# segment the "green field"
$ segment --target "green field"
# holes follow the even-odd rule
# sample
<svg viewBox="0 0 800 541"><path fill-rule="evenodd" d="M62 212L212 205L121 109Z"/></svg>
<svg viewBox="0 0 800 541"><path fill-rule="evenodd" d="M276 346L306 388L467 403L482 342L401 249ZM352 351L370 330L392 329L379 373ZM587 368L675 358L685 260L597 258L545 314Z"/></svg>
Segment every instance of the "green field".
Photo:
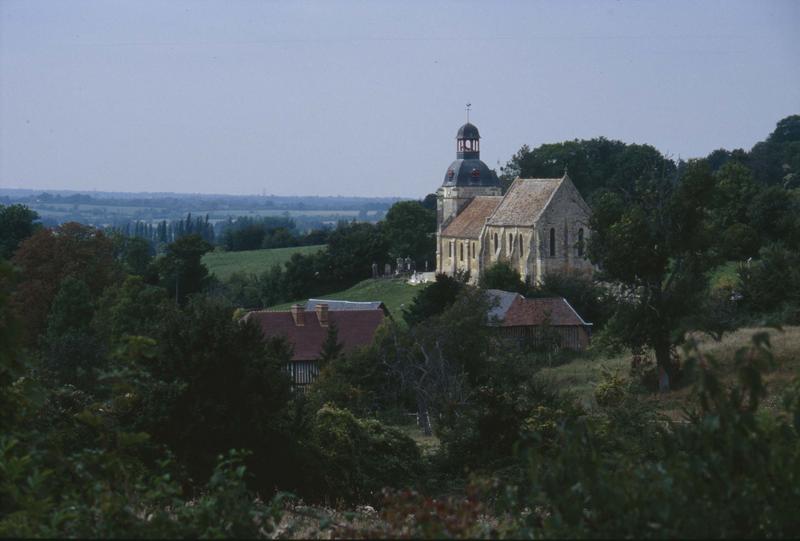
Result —
<svg viewBox="0 0 800 541"><path fill-rule="evenodd" d="M402 322L402 308L410 303L418 291L427 286L423 284L417 285L410 285L403 279L367 279L344 291L321 296L318 298L354 301L382 301L397 322ZM296 301L270 307L270 309L289 309L294 303L303 303L308 299L300 299Z"/></svg>
<svg viewBox="0 0 800 541"><path fill-rule="evenodd" d="M241 271L246 273L259 274L275 264L284 264L294 253L309 254L322 249L326 245L306 246L233 252L216 251L206 254L201 261L208 267L210 273L215 275L221 280L226 280L233 272Z"/></svg>

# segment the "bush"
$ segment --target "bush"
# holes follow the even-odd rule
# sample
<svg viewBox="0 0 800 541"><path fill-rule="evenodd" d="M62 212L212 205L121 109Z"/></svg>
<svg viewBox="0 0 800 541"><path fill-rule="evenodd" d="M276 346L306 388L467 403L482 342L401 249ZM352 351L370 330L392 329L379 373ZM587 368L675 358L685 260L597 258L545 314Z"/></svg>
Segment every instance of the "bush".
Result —
<svg viewBox="0 0 800 541"><path fill-rule="evenodd" d="M757 231L751 226L737 223L730 226L724 231L722 239L722 256L727 260L741 261L756 256L760 247L760 239Z"/></svg>
<svg viewBox="0 0 800 541"><path fill-rule="evenodd" d="M649 414L646 405L629 392L618 402L619 394L597 415L572 419L558 428L558 453L545 454L534 448L527 452L525 480L509 491L504 510L520 518L515 537L655 537L659 538L720 537L797 537L800 532L797 485L800 480L800 401L794 393L787 396L785 416L765 417L759 414L759 406L767 395L761 373L772 363L766 336L755 335L752 346L736 352L735 360L736 385L730 390L720 382L716 360L687 347L690 368L697 372L696 408L688 413L685 423L672 423Z"/></svg>
<svg viewBox="0 0 800 541"><path fill-rule="evenodd" d="M479 286L483 289L496 289L521 293L525 294L527 287L521 278L519 271L512 268L508 262L500 260L485 269L479 278Z"/></svg>
<svg viewBox="0 0 800 541"><path fill-rule="evenodd" d="M406 487L414 481L421 470L421 456L415 442L398 430L385 426L375 420L361 420L356 418L347 410L325 405L315 414L312 430L312 441L319 456L319 472L324 484L324 494L335 500L362 502L374 502L383 487Z"/></svg>
<svg viewBox="0 0 800 541"><path fill-rule="evenodd" d="M741 285L742 302L747 309L754 313L762 313L777 312L788 307L796 308L800 307L800 253L793 251L781 244L773 244L762 248L759 254L761 260L741 265L738 271Z"/></svg>

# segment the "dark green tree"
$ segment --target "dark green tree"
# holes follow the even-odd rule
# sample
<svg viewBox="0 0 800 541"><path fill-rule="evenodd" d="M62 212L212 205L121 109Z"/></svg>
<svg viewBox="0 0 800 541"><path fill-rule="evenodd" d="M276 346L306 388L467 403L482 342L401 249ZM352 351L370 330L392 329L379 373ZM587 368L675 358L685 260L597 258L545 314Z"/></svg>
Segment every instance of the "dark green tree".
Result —
<svg viewBox="0 0 800 541"><path fill-rule="evenodd" d="M797 218L800 211L800 200L792 197L792 193L780 186L770 186L761 190L750 202L748 209L748 213L751 225L758 231L765 241L780 242L793 242L797 237Z"/></svg>
<svg viewBox="0 0 800 541"><path fill-rule="evenodd" d="M98 372L104 368L106 359L104 348L91 328L94 309L90 291L87 285L79 279L69 276L63 280L51 308L47 323L47 329L41 341L43 365L59 385L69 384L86 391L93 391Z"/></svg>
<svg viewBox="0 0 800 541"><path fill-rule="evenodd" d="M21 241L30 236L41 226L37 221L40 218L36 212L21 204L16 204L8 206L0 205L0 258L10 259L17 248Z"/></svg>
<svg viewBox="0 0 800 541"><path fill-rule="evenodd" d="M196 234L190 234L181 237L167 246L166 253L157 263L162 284L179 303L184 303L188 296L202 290L208 278L208 269L202 262L202 256L212 249L211 245Z"/></svg>
<svg viewBox="0 0 800 541"><path fill-rule="evenodd" d="M388 242L388 254L390 258L409 257L416 262L417 268L421 268L425 261L433 262L435 252L436 212L425 207L418 201L401 201L394 204L388 211L384 220L383 230Z"/></svg>
<svg viewBox="0 0 800 541"><path fill-rule="evenodd" d="M265 341L257 325L234 320L232 306L196 294L183 309L168 311L156 337L156 350L153 355L140 361L154 382L139 390L142 395L137 428L152 435L157 441L168 445L198 482L208 477L218 454L232 448L250 449L254 454L250 463L261 487L293 486L287 466L292 463L286 406L290 397L290 381L282 366L291 359L291 349L283 339Z"/></svg>
<svg viewBox="0 0 800 541"><path fill-rule="evenodd" d="M338 327L334 321L330 321L328 327L325 339L322 345L319 360L321 366L324 366L337 358L342 352L343 348L343 344L339 342L338 333Z"/></svg>
<svg viewBox="0 0 800 541"><path fill-rule="evenodd" d="M521 293L525 294L527 287L521 278L519 271L511 267L508 262L500 260L484 269L479 279L479 287L486 289L496 289Z"/></svg>
<svg viewBox="0 0 800 541"><path fill-rule="evenodd" d="M629 144L601 137L589 140L578 140L542 145L534 149L524 146L501 168L500 180L506 187L518 176L525 178L547 177L552 178L562 176L567 169L573 182L583 196L588 200L596 191L606 188L629 188L634 179L655 174L668 175L675 171L675 163L665 158L653 146Z"/></svg>
<svg viewBox="0 0 800 541"><path fill-rule="evenodd" d="M681 321L698 306L698 301L706 285L704 274L715 262L707 255L711 242L706 216L713 192L713 179L706 164L700 160L689 163L680 178L645 178L636 182L634 191L605 192L597 201L590 223L593 232L587 251L592 262L600 266L606 278L621 283L630 293L624 301L618 303L607 330L619 336L624 343L633 348L653 348L664 383L676 374L671 354L674 345L682 340Z"/></svg>
<svg viewBox="0 0 800 541"><path fill-rule="evenodd" d="M407 324L412 327L435 315L439 314L452 305L458 294L464 286L463 282L454 277L443 274L437 274L435 282L427 286L416 294L409 306L403 309L403 317Z"/></svg>
<svg viewBox="0 0 800 541"><path fill-rule="evenodd" d="M435 212L437 209L437 195L434 193L428 193L422 201L422 206L427 209Z"/></svg>

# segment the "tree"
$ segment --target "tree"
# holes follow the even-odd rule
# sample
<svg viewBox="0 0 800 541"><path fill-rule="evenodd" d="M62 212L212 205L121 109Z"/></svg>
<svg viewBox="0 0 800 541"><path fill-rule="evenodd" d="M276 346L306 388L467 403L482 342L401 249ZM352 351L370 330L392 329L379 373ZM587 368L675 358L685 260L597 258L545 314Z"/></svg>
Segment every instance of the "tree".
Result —
<svg viewBox="0 0 800 541"><path fill-rule="evenodd" d="M633 191L605 192L598 200L590 222L593 233L588 248L589 260L600 266L606 278L620 283L632 293L626 302L618 303L608 329L620 337L626 345L634 348L649 347L654 350L662 381L669 387L668 378L676 376L671 354L673 346L684 338L680 328L681 320L695 308L706 284L704 273L715 263L706 253L711 244L706 217L713 189L713 179L706 164L701 161L688 162L684 175L678 178L660 177L638 180Z"/></svg>
<svg viewBox="0 0 800 541"><path fill-rule="evenodd" d="M208 269L201 261L203 255L212 249L212 246L198 235L190 234L181 237L167 246L166 253L158 262L159 272L163 286L173 295L178 303L184 303L188 296L201 291L208 278Z"/></svg>
<svg viewBox="0 0 800 541"><path fill-rule="evenodd" d="M776 128L765 140L756 144L749 153L749 163L756 181L766 185L780 185L785 187L796 186L800 173L800 115L792 115L781 120L777 123Z"/></svg>
<svg viewBox="0 0 800 541"><path fill-rule="evenodd" d="M384 220L383 232L388 242L388 254L392 259L410 257L420 269L425 261L433 261L435 253L436 212L425 207L418 201L401 201L394 204L388 211Z"/></svg>
<svg viewBox="0 0 800 541"><path fill-rule="evenodd" d="M489 348L492 343L488 328L488 317L489 301L482 290L469 286L463 286L452 304L438 314L426 319L424 325L417 324L406 332L395 326L379 346L379 353L382 364L386 366L394 381L398 382L402 391L411 393L414 397L421 429L428 435L432 431L432 420L464 403L471 389L491 367L486 361Z"/></svg>
<svg viewBox="0 0 800 541"><path fill-rule="evenodd" d="M330 321L327 331L325 340L323 342L319 360L321 366L324 366L338 357L341 353L343 348L343 344L339 342L338 335L338 327L334 321Z"/></svg>
<svg viewBox="0 0 800 541"><path fill-rule="evenodd" d="M150 241L141 237L130 237L117 233L113 233L111 238L114 245L115 255L117 259L128 273L144 277L147 273L154 254L154 250Z"/></svg>
<svg viewBox="0 0 800 541"><path fill-rule="evenodd" d="M8 206L0 205L0 258L10 259L21 242L32 235L41 225L35 222L40 218L36 212L21 204L15 204Z"/></svg>
<svg viewBox="0 0 800 541"><path fill-rule="evenodd" d="M188 300L184 309L167 311L155 340L156 350L153 355L140 361L153 381L140 389L141 405L136 416L138 429L151 434L157 441L168 445L197 481L209 476L217 455L231 448L249 449L254 453L251 464L261 486L271 488L276 484L291 486L291 480L285 466L291 459L290 439L284 434L288 424L286 407L290 397L290 381L282 366L291 359L291 349L283 338L264 341L261 331L254 323L233 320L233 307L197 294Z"/></svg>
<svg viewBox="0 0 800 541"><path fill-rule="evenodd" d="M102 345L91 328L94 308L89 287L82 281L72 276L67 276L62 282L52 305L47 322L47 329L41 341L43 364L58 385L73 385L85 391L93 391L97 374L105 364L105 353Z"/></svg>
<svg viewBox="0 0 800 541"><path fill-rule="evenodd" d="M501 169L500 179L504 186L508 187L514 178L561 177L567 169L571 179L584 198L588 201L594 193L605 188L629 188L634 179L652 175L656 172L663 175L669 175L675 171L675 163L665 158L653 146L629 144L601 137L588 140L578 140L542 145L532 150L525 144Z"/></svg>
<svg viewBox="0 0 800 541"><path fill-rule="evenodd" d="M512 268L508 262L500 260L485 269L479 278L479 287L486 289L496 289L521 293L525 294L527 287L521 278L519 271Z"/></svg>
<svg viewBox="0 0 800 541"><path fill-rule="evenodd" d="M22 242L12 258L12 263L20 269L20 281L12 298L12 306L22 322L27 343L32 344L44 329L50 307L63 279L70 275L79 277L89 289L92 300L97 299L106 287L117 280L120 271L114 259L113 242L100 231L88 226L70 222L53 229L41 229Z"/></svg>
<svg viewBox="0 0 800 541"><path fill-rule="evenodd" d="M452 304L465 284L456 278L442 273L436 275L435 283L428 285L417 293L409 306L403 309L403 317L407 324L412 327L433 316L439 314Z"/></svg>
<svg viewBox="0 0 800 541"><path fill-rule="evenodd" d="M763 189L751 200L748 209L748 214L752 225L765 240L774 242L785 241L791 241L797 234L795 230L797 214L800 210L800 201L793 200L790 192L779 186L771 186Z"/></svg>
<svg viewBox="0 0 800 541"><path fill-rule="evenodd" d="M422 206L427 209L435 212L437 209L437 204L438 198L435 193L428 193L422 201Z"/></svg>

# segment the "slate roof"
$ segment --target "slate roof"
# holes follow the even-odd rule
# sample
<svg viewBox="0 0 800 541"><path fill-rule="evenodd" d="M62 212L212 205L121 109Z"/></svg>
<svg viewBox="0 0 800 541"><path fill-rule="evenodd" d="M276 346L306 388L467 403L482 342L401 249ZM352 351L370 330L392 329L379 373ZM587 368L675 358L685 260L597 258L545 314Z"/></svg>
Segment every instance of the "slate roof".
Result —
<svg viewBox="0 0 800 541"><path fill-rule="evenodd" d="M488 289L486 291L490 301L493 305L488 312L488 316L491 322L494 319L502 321L512 304L518 297L523 298L519 293L511 292L495 289Z"/></svg>
<svg viewBox="0 0 800 541"><path fill-rule="evenodd" d="M544 324L549 316L549 324L553 326L590 326L591 324L584 321L569 303L563 297L545 298L525 298L519 295L513 302L506 312L501 325L505 327L520 326L536 326Z"/></svg>
<svg viewBox="0 0 800 541"><path fill-rule="evenodd" d="M464 238L478 239L481 231L486 221L498 207L503 199L503 196L476 196L448 225L442 232L442 236Z"/></svg>
<svg viewBox="0 0 800 541"><path fill-rule="evenodd" d="M490 187L499 186L499 181L495 173L482 161L476 157L467 157L467 155L477 155L477 153L462 152L457 154L462 154L466 157L459 158L452 162L445 173L443 182L443 186L469 186Z"/></svg>
<svg viewBox="0 0 800 541"><path fill-rule="evenodd" d="M296 326L291 311L254 311L245 315L243 320L256 322L266 338L284 335L294 347L293 361L303 361L314 360L318 358L329 327L321 325L315 311L304 311L304 326ZM370 344L377 329L384 320L384 312L379 308L369 310L329 310L328 315L329 321L337 324L338 338L345 352Z"/></svg>
<svg viewBox="0 0 800 541"><path fill-rule="evenodd" d="M507 226L534 226L553 194L565 177L544 179L545 178L531 179L516 178L504 196L502 201L488 220L488 225Z"/></svg>
<svg viewBox="0 0 800 541"><path fill-rule="evenodd" d="M374 310L379 309L388 315L388 310L382 301L350 301L342 300L320 299L308 299L305 306L306 311L314 311L318 304L327 304L329 311L356 310Z"/></svg>

